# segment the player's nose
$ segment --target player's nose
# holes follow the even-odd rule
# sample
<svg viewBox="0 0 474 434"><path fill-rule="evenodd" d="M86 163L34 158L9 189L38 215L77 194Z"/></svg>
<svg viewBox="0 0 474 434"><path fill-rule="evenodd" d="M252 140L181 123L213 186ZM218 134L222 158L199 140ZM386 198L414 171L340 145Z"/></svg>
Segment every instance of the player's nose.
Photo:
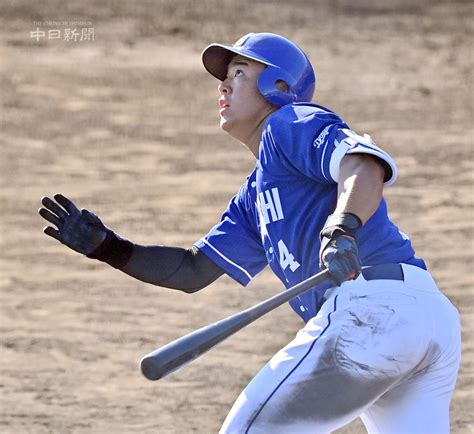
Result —
<svg viewBox="0 0 474 434"><path fill-rule="evenodd" d="M231 88L226 81L227 80L223 80L218 86L218 90L219 94L224 95L224 94L227 95L231 93Z"/></svg>

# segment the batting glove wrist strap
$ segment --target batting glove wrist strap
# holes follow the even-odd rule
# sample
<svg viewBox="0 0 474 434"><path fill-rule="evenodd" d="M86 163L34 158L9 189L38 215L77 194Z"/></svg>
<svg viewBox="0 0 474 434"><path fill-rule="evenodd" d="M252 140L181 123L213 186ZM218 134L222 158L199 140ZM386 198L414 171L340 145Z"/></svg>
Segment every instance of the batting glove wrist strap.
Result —
<svg viewBox="0 0 474 434"><path fill-rule="evenodd" d="M119 269L123 268L129 260L133 252L133 243L128 240L123 239L110 229L107 229L107 234L105 240L93 251L86 256L89 258L98 260L107 263L113 267Z"/></svg>
<svg viewBox="0 0 474 434"><path fill-rule="evenodd" d="M362 222L360 218L356 215L352 213L341 213L330 215L326 221L325 225L321 232L320 237L322 241L325 238L331 239L334 235L344 235L349 236L355 239L357 230L362 226Z"/></svg>
<svg viewBox="0 0 474 434"><path fill-rule="evenodd" d="M362 226L362 222L359 217L351 213L343 213L329 216L325 226L321 232L320 265L321 269L329 269L330 273L330 278L335 285L341 285L343 281L354 279L360 274L361 267L356 240L356 232Z"/></svg>

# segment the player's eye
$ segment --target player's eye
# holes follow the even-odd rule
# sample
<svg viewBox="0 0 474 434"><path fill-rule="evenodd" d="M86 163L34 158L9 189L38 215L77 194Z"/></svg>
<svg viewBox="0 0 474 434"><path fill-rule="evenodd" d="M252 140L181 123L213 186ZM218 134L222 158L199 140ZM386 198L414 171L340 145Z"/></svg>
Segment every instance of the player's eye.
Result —
<svg viewBox="0 0 474 434"><path fill-rule="evenodd" d="M244 70L237 68L235 69L229 69L226 78L232 77L231 78L239 77L245 75L245 74Z"/></svg>

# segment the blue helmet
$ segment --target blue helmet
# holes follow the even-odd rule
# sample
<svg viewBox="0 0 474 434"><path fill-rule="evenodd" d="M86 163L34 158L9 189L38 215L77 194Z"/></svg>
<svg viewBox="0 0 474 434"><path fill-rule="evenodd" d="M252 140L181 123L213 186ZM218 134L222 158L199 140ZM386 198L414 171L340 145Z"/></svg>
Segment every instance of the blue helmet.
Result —
<svg viewBox="0 0 474 434"><path fill-rule="evenodd" d="M316 80L312 66L305 54L299 47L289 40L281 36L270 33L249 33L238 40L234 45L230 46L219 44L212 44L205 48L202 54L202 60L206 70L221 81L226 79L228 65L233 57L237 54L262 63L268 66L260 74L258 80L258 88L261 94L271 103L279 107L294 102L310 102L314 92ZM277 85L280 81L284 81L289 88L287 92Z"/></svg>

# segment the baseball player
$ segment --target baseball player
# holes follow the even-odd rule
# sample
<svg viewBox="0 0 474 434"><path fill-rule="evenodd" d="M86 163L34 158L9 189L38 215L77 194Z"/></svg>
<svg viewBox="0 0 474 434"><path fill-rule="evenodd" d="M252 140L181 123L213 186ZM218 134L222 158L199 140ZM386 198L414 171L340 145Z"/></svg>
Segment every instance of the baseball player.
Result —
<svg viewBox="0 0 474 434"><path fill-rule="evenodd" d="M288 288L326 268L330 270L331 282L313 289L289 303L305 324L293 340L272 358L241 393L222 426L221 433L277 433L294 434L331 432L360 417L370 433L449 433L449 407L460 361L460 326L458 311L438 289L423 261L415 256L411 242L389 219L382 189L396 182L397 170L394 160L367 135L356 134L333 110L311 103L316 81L312 65L300 48L286 38L271 33L250 33L231 46L212 44L202 52L204 67L221 82L218 86L221 128L246 146L256 157L256 167L230 202L219 223L189 249L156 245L142 246L122 238L105 226L95 214L78 208L62 194L43 198L40 215L53 225L45 228L45 233L80 253L105 262L140 280L191 293L205 287L225 273L244 286L267 264Z"/></svg>

